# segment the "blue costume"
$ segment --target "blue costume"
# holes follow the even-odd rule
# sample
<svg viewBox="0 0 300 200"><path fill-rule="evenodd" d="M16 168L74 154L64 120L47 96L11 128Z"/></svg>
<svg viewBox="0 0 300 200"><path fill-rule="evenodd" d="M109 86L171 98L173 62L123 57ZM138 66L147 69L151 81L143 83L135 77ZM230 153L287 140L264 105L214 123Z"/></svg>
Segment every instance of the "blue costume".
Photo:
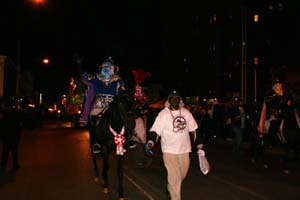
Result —
<svg viewBox="0 0 300 200"><path fill-rule="evenodd" d="M87 93L86 93L84 109L81 117L85 117L84 121L88 116L88 126L90 133L90 137L95 137L95 130L98 118L107 110L115 95L117 95L121 90L125 90L124 83L120 76L116 75L118 71L118 67L113 64L113 61L110 56L99 68L100 73L94 74L96 75L91 75L87 73L82 73L82 80L88 87ZM99 144L91 144L95 147L99 147ZM93 152L98 154L99 149ZM91 141L95 141L92 138Z"/></svg>
<svg viewBox="0 0 300 200"><path fill-rule="evenodd" d="M116 94L121 90L125 90L124 83L122 79L117 75L118 67L114 65L112 60L113 59L109 58L99 67L101 72L94 75L91 75L86 72L82 74L82 81L90 88L86 95L86 101L84 101L88 104L83 107L86 109L82 112L89 115L96 115L100 114L106 110Z"/></svg>

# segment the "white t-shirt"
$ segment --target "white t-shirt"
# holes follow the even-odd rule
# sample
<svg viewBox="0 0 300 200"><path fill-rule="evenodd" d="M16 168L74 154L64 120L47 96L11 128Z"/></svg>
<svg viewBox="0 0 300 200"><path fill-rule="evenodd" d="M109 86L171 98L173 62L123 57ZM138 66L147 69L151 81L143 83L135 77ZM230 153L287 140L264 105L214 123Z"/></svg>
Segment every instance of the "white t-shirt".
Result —
<svg viewBox="0 0 300 200"><path fill-rule="evenodd" d="M198 127L197 123L190 111L183 107L178 110L172 111L167 107L160 111L155 120L150 130L155 132L161 136L161 146L162 152L176 154L186 153L191 152L191 144L189 132L195 131Z"/></svg>

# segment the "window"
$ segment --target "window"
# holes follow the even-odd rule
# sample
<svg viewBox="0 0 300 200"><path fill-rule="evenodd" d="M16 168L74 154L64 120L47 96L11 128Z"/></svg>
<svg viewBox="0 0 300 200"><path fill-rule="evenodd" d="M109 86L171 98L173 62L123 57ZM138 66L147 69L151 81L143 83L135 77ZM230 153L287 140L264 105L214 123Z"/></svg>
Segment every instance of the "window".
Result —
<svg viewBox="0 0 300 200"><path fill-rule="evenodd" d="M256 24L259 20L259 15L258 14L254 14L254 22L256 22Z"/></svg>

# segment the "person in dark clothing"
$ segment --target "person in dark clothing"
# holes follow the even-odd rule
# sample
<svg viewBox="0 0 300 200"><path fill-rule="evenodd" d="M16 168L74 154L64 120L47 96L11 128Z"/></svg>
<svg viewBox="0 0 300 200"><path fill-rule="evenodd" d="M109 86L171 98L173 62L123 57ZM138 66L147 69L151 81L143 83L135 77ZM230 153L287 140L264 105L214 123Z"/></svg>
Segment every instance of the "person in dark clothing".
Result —
<svg viewBox="0 0 300 200"><path fill-rule="evenodd" d="M11 153L12 159L12 163L13 169L17 170L18 169L20 168L18 156L19 146L21 134L23 114L21 110L16 107L11 101L7 100L2 100L1 104L0 125L0 129L2 141L2 154L1 161L0 165L2 170L6 170L10 153Z"/></svg>
<svg viewBox="0 0 300 200"><path fill-rule="evenodd" d="M287 94L288 88L284 87L283 83L279 79L275 79L271 89L267 91L263 100L260 110L257 114L258 114L257 118L255 117L258 121L254 123L257 127L254 127L255 138L254 140L256 143L255 148L256 148L254 153L256 154L252 161L256 162L258 157L260 161L267 161L263 158L265 157L266 148L272 148L274 142L277 138L284 111L283 113L284 102ZM267 163L264 163L264 168L268 168Z"/></svg>
<svg viewBox="0 0 300 200"><path fill-rule="evenodd" d="M262 137L259 137L259 133L257 133L257 129L260 118L260 112L262 108L261 107L256 101L255 104L253 106L249 115L250 117L249 122L250 120L250 146L251 162L253 163L260 162L264 164L264 166L267 166L264 159L265 147L265 142L266 136L267 134Z"/></svg>
<svg viewBox="0 0 300 200"><path fill-rule="evenodd" d="M241 152L241 147L243 140L245 129L245 122L246 118L245 111L243 103L241 99L235 99L234 103L232 107L229 112L229 115L231 123L232 133L234 134L233 137L233 150L232 148L233 153L238 154L242 153Z"/></svg>
<svg viewBox="0 0 300 200"><path fill-rule="evenodd" d="M196 131L196 138L194 142L194 144L196 144L198 145L197 148L203 149L203 145L204 145L206 140L208 139L209 131L209 123L210 117L208 113L207 108L206 106L201 106L199 113L199 116L197 116L197 123L199 128Z"/></svg>
<svg viewBox="0 0 300 200"><path fill-rule="evenodd" d="M281 121L279 132L279 135L281 135L282 142L284 143L285 152L282 159L283 169L282 169L284 174L289 174L290 172L291 164L293 160L295 160L296 155L298 147L300 143L300 121L298 111L295 106L295 102L291 94L287 98L285 106L283 108L283 118Z"/></svg>

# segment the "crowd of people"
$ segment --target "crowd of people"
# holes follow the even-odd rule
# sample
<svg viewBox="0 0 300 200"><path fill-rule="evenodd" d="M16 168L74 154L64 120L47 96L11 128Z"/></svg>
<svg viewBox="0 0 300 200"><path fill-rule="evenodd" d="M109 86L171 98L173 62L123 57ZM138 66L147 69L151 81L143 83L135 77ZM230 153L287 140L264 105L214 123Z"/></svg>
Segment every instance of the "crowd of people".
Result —
<svg viewBox="0 0 300 200"><path fill-rule="evenodd" d="M265 168L269 167L264 160L266 149L271 149L275 147L281 150L282 154L278 156L278 160L282 167L282 172L288 175L291 171L291 163L299 157L300 147L300 133L299 106L292 91L290 91L280 80L275 80L271 88L266 94L261 104L256 103L250 106L243 103L243 100L238 97L233 97L229 102L221 104L217 100L194 106L189 107L198 122L199 127L197 130L204 143L208 140L212 140L216 138L220 138L232 141L232 154L238 156L249 156L252 163L262 163Z"/></svg>
<svg viewBox="0 0 300 200"><path fill-rule="evenodd" d="M163 163L167 171L167 181L166 192L169 199L179 200L181 195L181 186L187 175L190 163L190 154L194 148L203 150L208 142L219 138L232 140L232 154L239 157L246 156L245 151L250 152L251 162L264 162L265 146L278 144L283 150L282 156L278 159L282 165L282 172L288 175L291 171L291 163L297 158L300 148L300 121L298 105L292 93L284 89L282 83L277 80L266 94L261 104L256 104L251 107L247 106L240 97L233 97L229 102L221 104L215 99L196 105L185 105L184 98L179 91L174 90L168 95L163 108L157 109L151 109L141 86L142 81L151 74L142 70L134 70L135 82L135 90L134 97L137 103L134 137L129 139L134 142L133 156L139 168L149 167L151 160L151 150L159 141L162 154ZM90 74L82 71L81 80L86 86L86 90L81 119L88 127L92 154L101 153L101 146L96 142L95 137L96 126L102 114L106 111L116 95L125 90L125 85L121 77L117 74L119 69L110 56L99 67L99 71L95 74ZM1 99L0 125L2 146L1 169L6 169L10 153L12 157L12 163L13 169L19 169L18 148L22 130L22 122L24 118L19 108L6 99ZM244 142L249 142L249 149L244 149Z"/></svg>
<svg viewBox="0 0 300 200"><path fill-rule="evenodd" d="M234 97L227 103L222 105L215 100L199 105L188 105L184 106L183 99L176 90L169 95L166 101L165 107L160 109L153 117L149 130L148 137L148 148L153 148L154 144L160 141L164 164L167 170L167 185L166 189L169 200L180 199L181 185L187 174L189 163L189 155L192 145L198 149L205 149L206 145L213 145L213 142L207 142L220 138L232 141L232 156L239 158L249 156L249 162L261 164L266 168L268 168L265 158L266 154L266 148L278 147L282 153L277 156L278 165L281 165L282 173L286 175L297 169L292 168L293 164L300 157L300 128L299 105L296 101L293 94L284 88L282 82L276 80L269 92L268 90L262 104L255 104L251 107L244 104L243 100L238 97ZM196 137L191 133L195 131Z"/></svg>
<svg viewBox="0 0 300 200"><path fill-rule="evenodd" d="M146 152L152 149L155 143L160 142L164 163L168 176L168 184L166 188L167 193L171 199L180 199L181 185L187 174L189 165L189 154L195 146L198 149L204 149L207 141L219 138L227 139L232 141L232 151L233 155L242 156L246 156L245 151L250 152L250 157L252 162L257 162L264 157L266 145L274 145L274 138L281 138L279 145L284 149L284 153L281 159L283 173L288 174L290 173L289 165L295 158L296 153L299 149L300 139L300 122L292 94L287 92L283 93L283 89L281 83L274 83L271 90L267 92L266 96L261 105L257 104L253 107L246 106L240 97L233 97L229 102L222 104L215 100L209 101L196 106L184 105L184 97L180 95L176 89L167 97L164 107L156 110L147 107L147 97L143 95L140 83L150 74L143 72L140 76L136 76L139 71L135 69L134 73L136 82L135 89L135 97L142 106L137 115L135 132L137 137L131 139L135 142L135 151L133 151L133 155L139 167L144 168L149 159L149 154L145 155ZM89 91L92 91L97 100L89 103L89 109L96 109L95 105L99 104L102 109L109 105L109 101L103 100L108 94L102 87L109 85L112 89L113 82L117 81L118 88L114 87L109 93L112 97L118 93L120 88L125 89L121 77L116 75L116 69L113 64L112 60L107 60L101 67L98 75L82 77L85 82L93 82L93 90L89 89L92 85L86 84ZM97 113L89 110L88 121L95 115L101 114L101 109ZM249 149L244 149L244 142L250 143ZM95 85L104 85L101 87L95 87ZM276 112L281 114L276 116ZM102 103L107 102L106 106ZM262 128L261 125L267 126ZM90 132L92 132L90 125Z"/></svg>

